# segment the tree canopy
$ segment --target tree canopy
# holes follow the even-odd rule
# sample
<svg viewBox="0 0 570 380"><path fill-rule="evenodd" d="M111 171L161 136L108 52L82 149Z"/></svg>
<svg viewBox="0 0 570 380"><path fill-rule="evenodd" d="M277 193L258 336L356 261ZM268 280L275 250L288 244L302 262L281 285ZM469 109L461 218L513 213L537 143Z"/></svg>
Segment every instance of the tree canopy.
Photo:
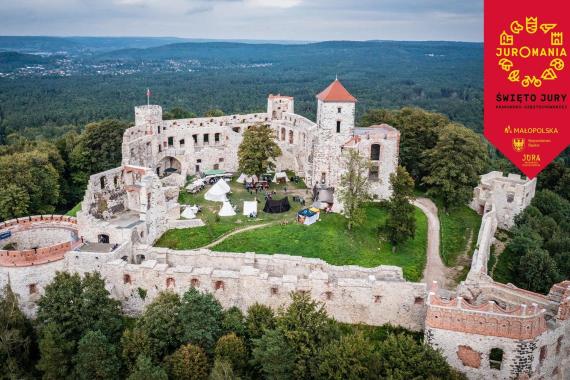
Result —
<svg viewBox="0 0 570 380"><path fill-rule="evenodd" d="M243 140L238 149L239 171L248 175L262 175L275 167L274 160L282 154L281 150L275 141L274 137L274 133L270 126L258 124L250 126L243 134Z"/></svg>

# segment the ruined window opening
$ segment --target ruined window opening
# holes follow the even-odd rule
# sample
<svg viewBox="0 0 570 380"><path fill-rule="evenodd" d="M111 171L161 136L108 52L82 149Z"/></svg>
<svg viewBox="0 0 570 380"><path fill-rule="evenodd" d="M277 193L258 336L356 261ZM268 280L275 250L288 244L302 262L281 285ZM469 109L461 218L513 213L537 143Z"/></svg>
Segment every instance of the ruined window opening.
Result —
<svg viewBox="0 0 570 380"><path fill-rule="evenodd" d="M168 137L168 146L171 147L174 145L174 137Z"/></svg>
<svg viewBox="0 0 570 380"><path fill-rule="evenodd" d="M342 108L340 107L337 108L337 113L341 114L340 113L342 112Z"/></svg>
<svg viewBox="0 0 570 380"><path fill-rule="evenodd" d="M292 144L294 143L294 135L293 131L290 130L289 133L289 143Z"/></svg>
<svg viewBox="0 0 570 380"><path fill-rule="evenodd" d="M192 279L191 280L191 287L194 288L198 288L200 285L200 283L198 279L194 278Z"/></svg>
<svg viewBox="0 0 570 380"><path fill-rule="evenodd" d="M223 290L225 289L225 285L223 281L218 280L218 281L215 282L215 287L214 285L215 290Z"/></svg>
<svg viewBox="0 0 570 380"><path fill-rule="evenodd" d="M539 357L539 363L542 364L546 358L547 354L547 347L546 345L541 347Z"/></svg>
<svg viewBox="0 0 570 380"><path fill-rule="evenodd" d="M281 140L284 141L285 139L285 135L286 133L285 128L282 128L281 131Z"/></svg>
<svg viewBox="0 0 570 380"><path fill-rule="evenodd" d="M233 127L232 130L237 133L241 132L240 131L240 128L238 127Z"/></svg>
<svg viewBox="0 0 570 380"><path fill-rule="evenodd" d="M374 303L380 303L382 297L379 295L375 295L374 298Z"/></svg>
<svg viewBox="0 0 570 380"><path fill-rule="evenodd" d="M203 161L201 159L197 159L197 163L201 163Z"/></svg>
<svg viewBox="0 0 570 380"><path fill-rule="evenodd" d="M169 288L169 289L174 287L175 285L175 279L171 277L170 277L166 279L166 287Z"/></svg>
<svg viewBox="0 0 570 380"><path fill-rule="evenodd" d="M372 144L371 147L370 160L374 161L378 161L380 158L380 145L378 144Z"/></svg>
<svg viewBox="0 0 570 380"><path fill-rule="evenodd" d="M369 180L373 181L377 181L379 178L379 167L377 166L371 166L369 170Z"/></svg>
<svg viewBox="0 0 570 380"><path fill-rule="evenodd" d="M103 191L105 188L105 177L101 177L100 180L100 186Z"/></svg>
<svg viewBox="0 0 570 380"><path fill-rule="evenodd" d="M337 121L336 126L336 133L340 133L341 129L341 121Z"/></svg>
<svg viewBox="0 0 570 380"><path fill-rule="evenodd" d="M327 291L326 293L325 291L325 296L326 300L330 300L328 301L332 300L333 296L333 293L331 291Z"/></svg>
<svg viewBox="0 0 570 380"><path fill-rule="evenodd" d="M321 174L321 182L323 185L326 181L326 173L324 172L322 173Z"/></svg>
<svg viewBox="0 0 570 380"><path fill-rule="evenodd" d="M196 145L198 142L198 136L197 134L193 134L192 136L194 144Z"/></svg>
<svg viewBox="0 0 570 380"><path fill-rule="evenodd" d="M423 305L424 303L424 299L421 297L415 297L414 302L414 304L419 305Z"/></svg>
<svg viewBox="0 0 570 380"><path fill-rule="evenodd" d="M126 256L122 256L121 259L122 260L126 262L127 260L128 262L128 257Z"/></svg>
<svg viewBox="0 0 570 380"><path fill-rule="evenodd" d="M36 294L38 290L37 289L37 284L33 283L34 284L30 284L28 285L29 293L30 294Z"/></svg>
<svg viewBox="0 0 570 380"><path fill-rule="evenodd" d="M167 147L167 141L163 141L163 146L166 147Z"/></svg>
<svg viewBox="0 0 570 380"><path fill-rule="evenodd" d="M180 147L184 147L185 143L185 141L186 140L182 139L179 141Z"/></svg>
<svg viewBox="0 0 570 380"><path fill-rule="evenodd" d="M159 153L162 152L162 147L160 143L158 146L158 149Z"/></svg>
<svg viewBox="0 0 570 380"><path fill-rule="evenodd" d="M203 136L203 140L204 144L208 144L209 142L209 134L204 134Z"/></svg>
<svg viewBox="0 0 570 380"><path fill-rule="evenodd" d="M508 203L512 203L514 200L514 193L509 192L508 194L507 192L507 201Z"/></svg>
<svg viewBox="0 0 570 380"><path fill-rule="evenodd" d="M559 354L561 351L562 344L563 338L561 337L560 336L557 340L556 350L556 354Z"/></svg>
<svg viewBox="0 0 570 380"><path fill-rule="evenodd" d="M218 133L215 133L214 140L215 138L215 142L219 142L220 140L220 135L222 134Z"/></svg>
<svg viewBox="0 0 570 380"><path fill-rule="evenodd" d="M98 237L98 243L105 244L109 244L110 242L110 240L109 235L105 234L99 234Z"/></svg>
<svg viewBox="0 0 570 380"><path fill-rule="evenodd" d="M214 164L213 167L214 170L219 170L219 164Z"/></svg>
<svg viewBox="0 0 570 380"><path fill-rule="evenodd" d="M128 274L124 274L123 277L123 283L126 284L131 284L131 276Z"/></svg>
<svg viewBox="0 0 570 380"><path fill-rule="evenodd" d="M278 295L278 288L276 287L271 287L270 292L272 296Z"/></svg>
<svg viewBox="0 0 570 380"><path fill-rule="evenodd" d="M157 127L158 133L159 135L161 132L161 127L159 126Z"/></svg>
<svg viewBox="0 0 570 380"><path fill-rule="evenodd" d="M150 209L151 205L151 193L148 193L147 196L147 210Z"/></svg>
<svg viewBox="0 0 570 380"><path fill-rule="evenodd" d="M220 162L224 162L224 158L219 158L219 162L222 163Z"/></svg>
<svg viewBox="0 0 570 380"><path fill-rule="evenodd" d="M502 349L498 348L494 348L490 350L489 359L489 364L491 369L493 369L500 370L501 368L504 353Z"/></svg>

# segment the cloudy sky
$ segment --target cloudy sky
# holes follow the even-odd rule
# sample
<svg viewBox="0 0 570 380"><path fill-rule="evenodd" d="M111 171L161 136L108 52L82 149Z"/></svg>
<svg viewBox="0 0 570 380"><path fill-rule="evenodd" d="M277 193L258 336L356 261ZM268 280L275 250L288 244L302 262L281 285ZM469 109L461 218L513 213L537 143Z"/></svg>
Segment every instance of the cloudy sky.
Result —
<svg viewBox="0 0 570 380"><path fill-rule="evenodd" d="M326 40L367 40L374 39L397 40L442 40L483 41L483 0L0 0L0 35L119 36L172 36L194 38L234 39L305 40L315 41Z"/></svg>

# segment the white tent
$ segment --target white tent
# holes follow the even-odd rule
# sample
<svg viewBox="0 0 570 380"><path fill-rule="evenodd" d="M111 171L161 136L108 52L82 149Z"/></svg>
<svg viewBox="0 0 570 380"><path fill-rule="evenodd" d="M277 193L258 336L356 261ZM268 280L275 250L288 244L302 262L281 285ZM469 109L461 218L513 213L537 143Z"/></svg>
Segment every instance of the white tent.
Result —
<svg viewBox="0 0 570 380"><path fill-rule="evenodd" d="M223 202L227 201L226 194L230 192L230 188L228 184L223 180L219 180L207 191L204 197L206 200L218 202Z"/></svg>
<svg viewBox="0 0 570 380"><path fill-rule="evenodd" d="M193 207L186 207L184 211L181 213L181 217L185 218L186 219L194 219L196 216L192 208Z"/></svg>
<svg viewBox="0 0 570 380"><path fill-rule="evenodd" d="M243 206L243 215L248 216L252 214L252 213L256 215L257 215L257 201L244 201Z"/></svg>
<svg viewBox="0 0 570 380"><path fill-rule="evenodd" d="M246 176L245 181L247 183L259 182L258 181L258 177L255 175L251 176Z"/></svg>
<svg viewBox="0 0 570 380"><path fill-rule="evenodd" d="M273 181L274 183L278 183L282 180L284 179L285 182L288 182L289 180L286 173L284 172L276 172L274 176Z"/></svg>
<svg viewBox="0 0 570 380"><path fill-rule="evenodd" d="M223 204L223 205L218 214L220 216L232 216L236 215L236 214L230 203L228 201L224 201Z"/></svg>
<svg viewBox="0 0 570 380"><path fill-rule="evenodd" d="M242 183L242 185L245 181L247 177L243 172L238 178L236 181L238 183Z"/></svg>

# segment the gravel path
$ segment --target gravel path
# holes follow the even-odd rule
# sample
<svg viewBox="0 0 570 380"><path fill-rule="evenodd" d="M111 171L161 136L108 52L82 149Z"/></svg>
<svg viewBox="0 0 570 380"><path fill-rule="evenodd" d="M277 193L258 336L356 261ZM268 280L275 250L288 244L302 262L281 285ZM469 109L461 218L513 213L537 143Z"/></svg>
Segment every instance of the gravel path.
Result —
<svg viewBox="0 0 570 380"><path fill-rule="evenodd" d="M442 261L439 253L440 241L440 224L437 212L437 207L429 198L418 198L412 203L422 210L428 219L428 236L427 261L422 281L430 285L433 281L437 281L440 287L446 287L447 283L447 274L448 270Z"/></svg>

